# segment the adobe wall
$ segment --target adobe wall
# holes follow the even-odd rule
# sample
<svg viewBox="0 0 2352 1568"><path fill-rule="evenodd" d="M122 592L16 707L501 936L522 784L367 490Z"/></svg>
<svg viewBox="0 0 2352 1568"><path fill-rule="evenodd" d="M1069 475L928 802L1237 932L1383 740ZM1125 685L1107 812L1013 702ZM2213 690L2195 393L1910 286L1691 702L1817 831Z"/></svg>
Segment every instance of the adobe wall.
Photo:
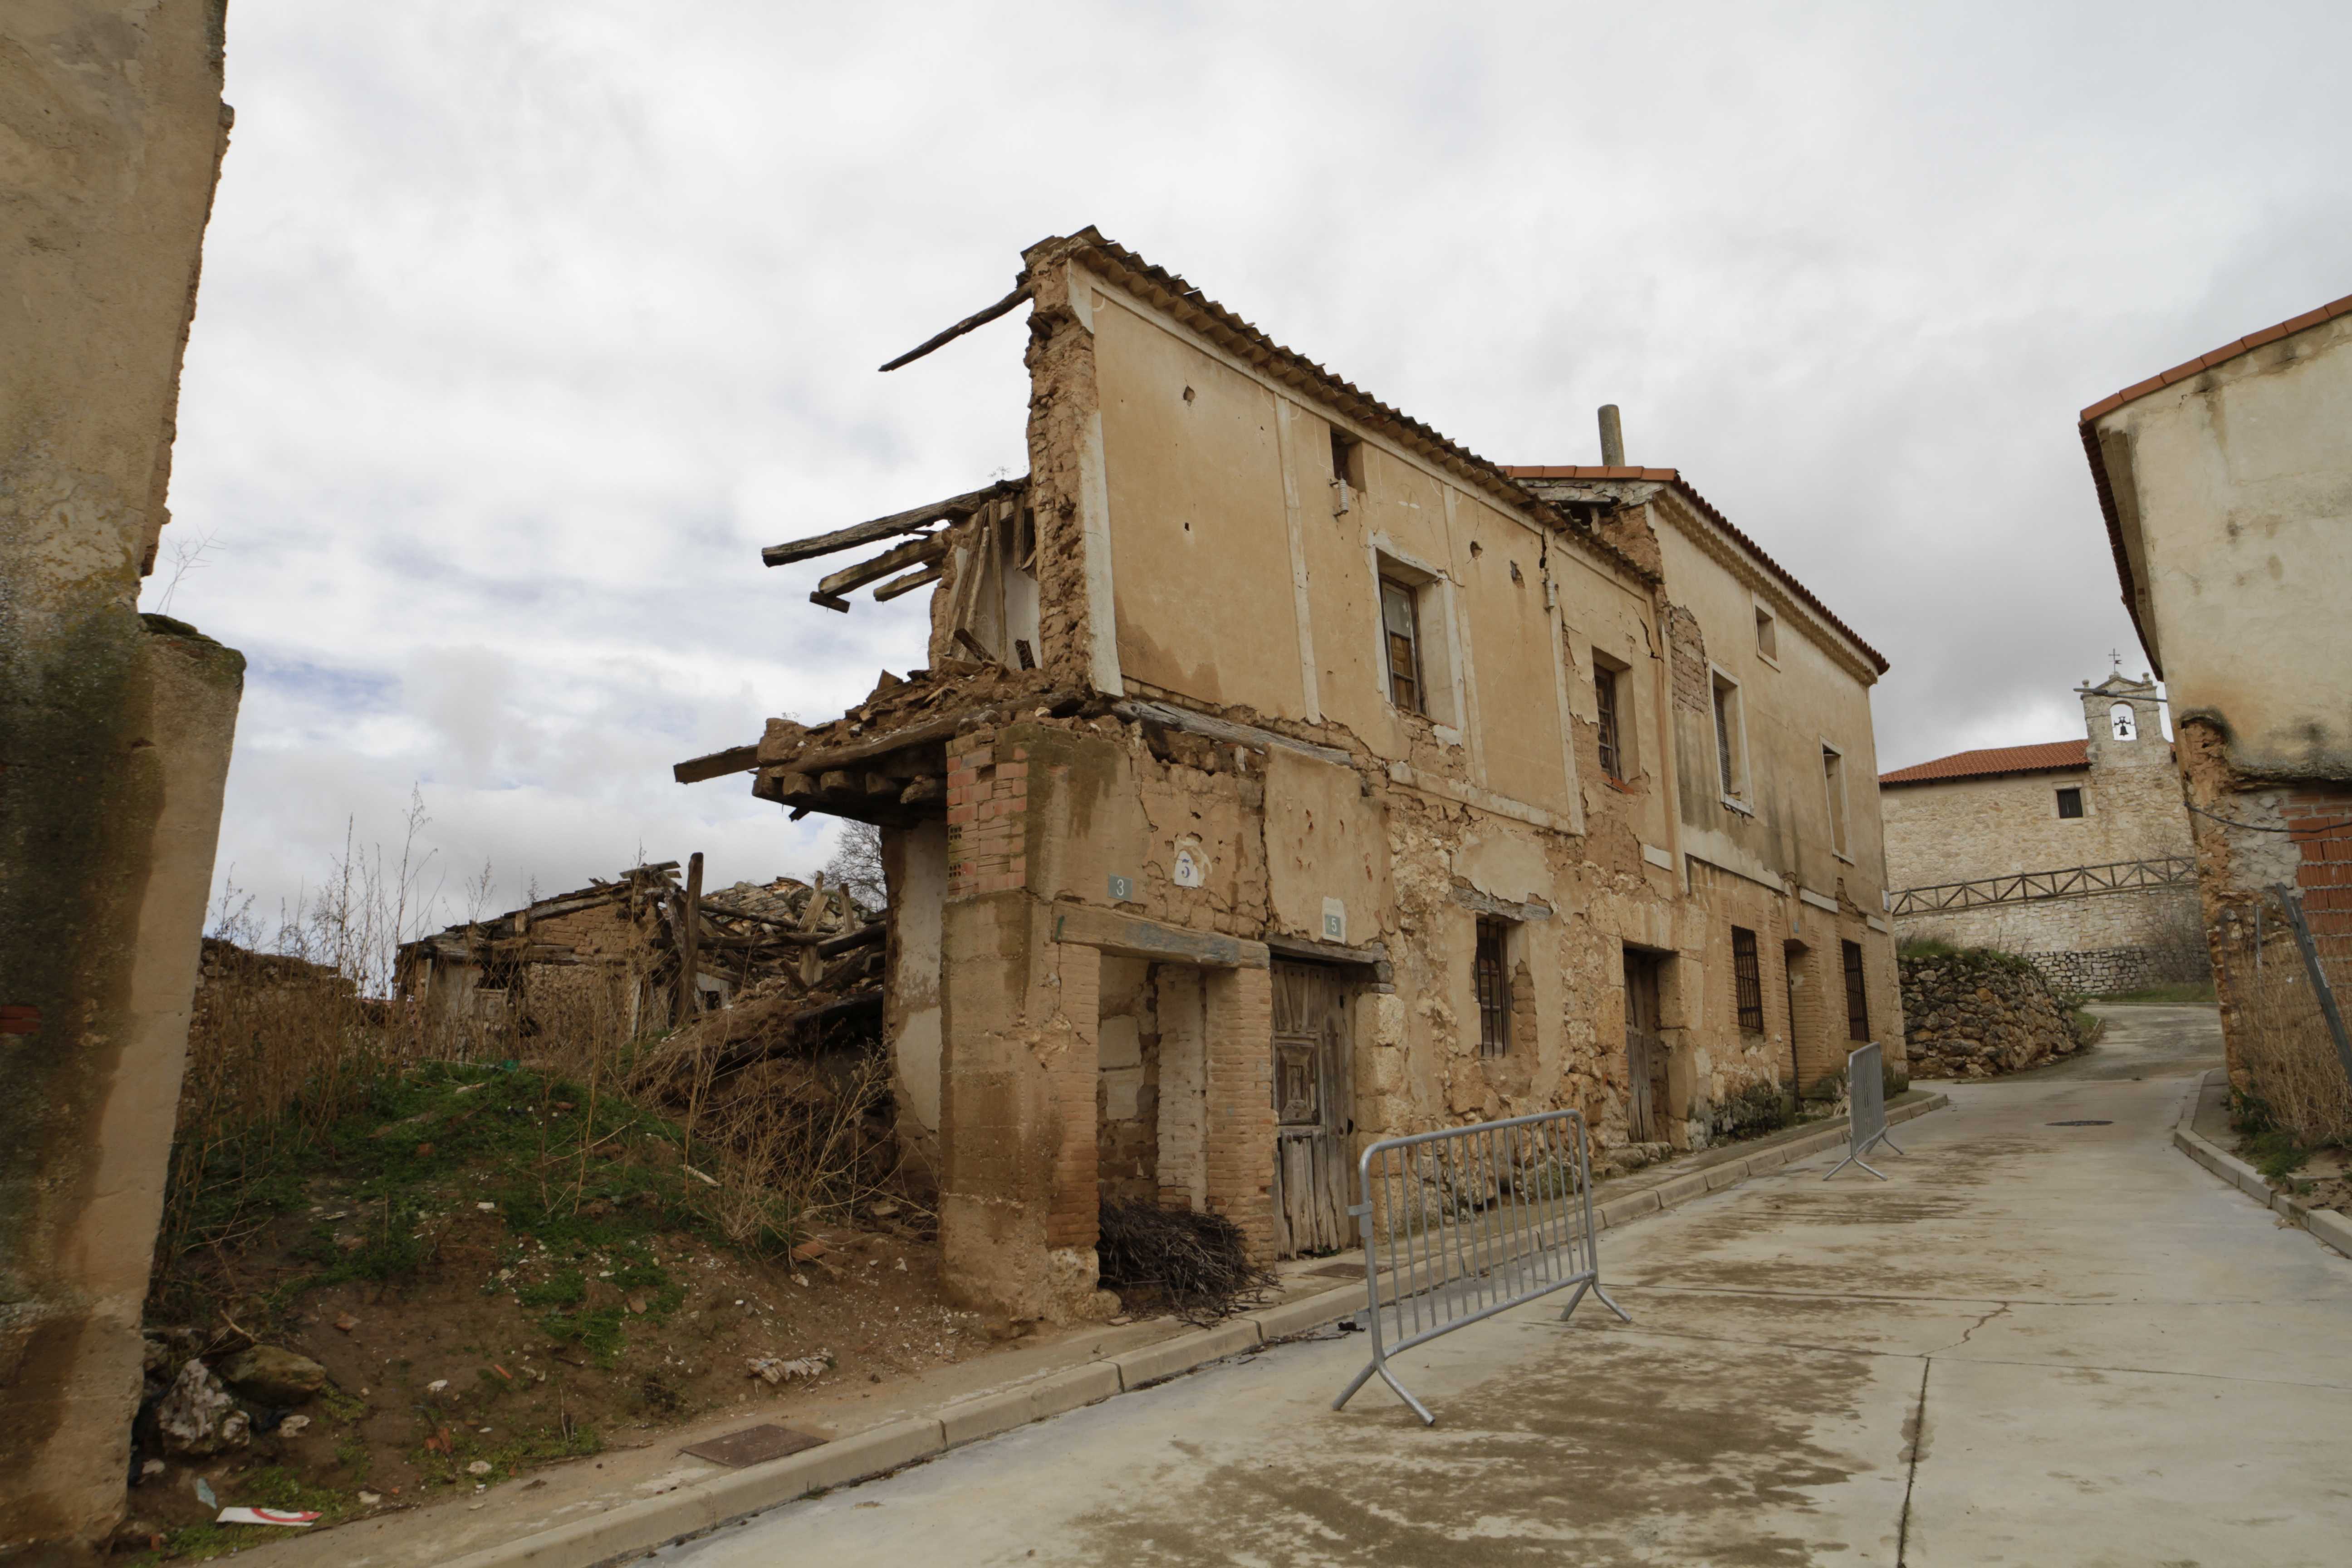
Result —
<svg viewBox="0 0 2352 1568"><path fill-rule="evenodd" d="M2177 721L2210 721L2232 766L2250 775L2305 780L2352 779L2352 720L2341 700L2343 671L2352 668L2352 623L2340 613L2341 586L2352 574L2352 315L2336 315L2139 395L2094 422L2141 600L2138 620L2167 679Z"/></svg>
<svg viewBox="0 0 2352 1568"><path fill-rule="evenodd" d="M164 521L180 360L194 301L201 242L230 116L220 97L224 17L219 1L25 0L0 18L0 138L8 147L9 223L0 242L0 1558L34 1542L101 1538L123 1512L131 1422L141 1385L140 1318L161 1206L243 660L183 624L136 613L137 589Z"/></svg>

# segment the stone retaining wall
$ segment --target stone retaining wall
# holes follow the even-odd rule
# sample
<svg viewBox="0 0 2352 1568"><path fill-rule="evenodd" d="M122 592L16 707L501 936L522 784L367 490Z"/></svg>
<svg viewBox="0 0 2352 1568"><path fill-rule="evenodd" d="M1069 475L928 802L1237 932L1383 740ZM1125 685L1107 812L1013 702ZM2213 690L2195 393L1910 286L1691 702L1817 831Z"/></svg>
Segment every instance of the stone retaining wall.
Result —
<svg viewBox="0 0 2352 1568"><path fill-rule="evenodd" d="M2047 977L2030 962L2006 954L1973 950L1933 957L1902 957L1898 963L1913 1079L1982 1078L2017 1071L2078 1050L2089 1041L2076 1031L2070 1011Z"/></svg>

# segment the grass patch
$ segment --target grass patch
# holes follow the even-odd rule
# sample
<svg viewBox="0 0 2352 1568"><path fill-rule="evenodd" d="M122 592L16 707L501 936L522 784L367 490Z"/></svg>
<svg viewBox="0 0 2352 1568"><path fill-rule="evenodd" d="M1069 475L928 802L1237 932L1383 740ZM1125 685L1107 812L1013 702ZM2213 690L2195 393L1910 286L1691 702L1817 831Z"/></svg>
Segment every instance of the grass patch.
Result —
<svg viewBox="0 0 2352 1568"><path fill-rule="evenodd" d="M1906 961L1950 963L1965 969L2016 973L2040 973L2027 960L2017 954L1986 947L1964 947L1933 938L1911 938L1898 943L1897 958Z"/></svg>
<svg viewBox="0 0 2352 1568"><path fill-rule="evenodd" d="M2095 1000L2112 1005L2179 1005L2215 1003L2216 995L2214 983L2209 979L2204 981L2168 984L2099 997Z"/></svg>
<svg viewBox="0 0 2352 1568"><path fill-rule="evenodd" d="M671 1120L614 1094L594 1097L573 1082L514 1065L422 1062L369 1083L348 1112L314 1125L296 1110L195 1152L176 1165L173 1212L184 1216L154 1292L161 1311L194 1320L205 1317L222 1250L307 1206L317 1216L288 1254L293 1267L268 1294L265 1315L282 1319L310 1290L357 1281L394 1288L426 1272L451 1230L495 1220L506 1232L509 1267L486 1289L509 1289L553 1340L578 1344L604 1367L616 1363L631 1316L660 1321L682 1306L686 1293L650 1257L654 1237L682 1232L737 1251L710 1211L709 1191L686 1175L682 1132Z"/></svg>

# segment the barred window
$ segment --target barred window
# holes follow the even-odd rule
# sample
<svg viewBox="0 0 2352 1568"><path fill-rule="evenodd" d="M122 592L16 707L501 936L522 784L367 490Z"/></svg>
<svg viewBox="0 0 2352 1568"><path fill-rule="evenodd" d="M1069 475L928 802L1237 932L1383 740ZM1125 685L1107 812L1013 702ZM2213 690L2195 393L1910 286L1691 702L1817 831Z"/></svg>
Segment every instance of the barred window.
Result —
<svg viewBox="0 0 2352 1568"><path fill-rule="evenodd" d="M1734 926L1732 930L1733 963L1739 1028L1744 1031L1761 1033L1764 1027L1760 971L1757 936L1753 931Z"/></svg>
<svg viewBox="0 0 2352 1568"><path fill-rule="evenodd" d="M1480 1024L1480 1051L1483 1056L1497 1057L1508 1054L1511 1006L1508 958L1510 922L1500 918L1481 916L1477 921L1474 971L1474 981Z"/></svg>
<svg viewBox="0 0 2352 1568"><path fill-rule="evenodd" d="M1866 992L1862 949L1857 942L1847 941L1842 942L1850 1041L1867 1043L1870 1037Z"/></svg>

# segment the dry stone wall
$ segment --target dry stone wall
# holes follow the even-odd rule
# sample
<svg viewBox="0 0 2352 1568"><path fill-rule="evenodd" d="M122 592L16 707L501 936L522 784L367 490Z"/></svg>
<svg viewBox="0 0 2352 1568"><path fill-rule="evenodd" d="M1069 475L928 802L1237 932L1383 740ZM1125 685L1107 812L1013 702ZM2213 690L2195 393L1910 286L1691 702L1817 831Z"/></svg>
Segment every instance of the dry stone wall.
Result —
<svg viewBox="0 0 2352 1568"><path fill-rule="evenodd" d="M2089 1041L2077 1028L2063 998L2039 969L2015 956L1977 950L1927 957L1903 956L1898 962L1912 1078L1983 1078L2018 1071L2076 1051Z"/></svg>

